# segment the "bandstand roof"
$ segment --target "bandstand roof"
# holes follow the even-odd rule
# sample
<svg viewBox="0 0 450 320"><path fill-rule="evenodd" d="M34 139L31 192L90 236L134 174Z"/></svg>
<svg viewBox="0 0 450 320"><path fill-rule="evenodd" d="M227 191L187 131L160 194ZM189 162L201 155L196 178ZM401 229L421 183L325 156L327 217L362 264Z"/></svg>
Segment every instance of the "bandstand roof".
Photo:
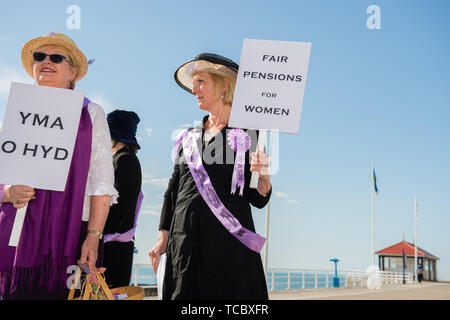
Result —
<svg viewBox="0 0 450 320"><path fill-rule="evenodd" d="M406 241L402 241L398 243L376 252L377 255L392 256L402 256L403 252L402 251L403 249L406 256L413 256L415 255L415 251L414 244L411 243ZM426 257L435 260L439 260L439 258L424 250L418 247L417 248L417 255L422 257Z"/></svg>

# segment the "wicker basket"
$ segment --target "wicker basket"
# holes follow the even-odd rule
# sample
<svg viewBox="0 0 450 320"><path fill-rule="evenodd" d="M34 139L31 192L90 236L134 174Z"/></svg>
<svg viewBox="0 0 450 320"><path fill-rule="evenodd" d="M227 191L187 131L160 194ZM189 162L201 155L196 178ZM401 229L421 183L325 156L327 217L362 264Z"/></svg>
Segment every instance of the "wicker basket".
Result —
<svg viewBox="0 0 450 320"><path fill-rule="evenodd" d="M145 295L145 292L143 288L136 286L123 286L125 287L120 287L111 289L111 293L114 295L119 294L127 294L127 297L119 300L143 300Z"/></svg>
<svg viewBox="0 0 450 320"><path fill-rule="evenodd" d="M110 289L106 283L103 273L104 269L97 270L94 277L91 275L86 273L82 276L80 267L76 272L73 285L69 293L68 300L143 300L145 293L143 288L136 286L127 286ZM81 288L79 297L75 297L75 293L77 285L81 280ZM117 299L114 297L120 297L120 295L127 295L125 297ZM92 281L93 278L95 280L96 276L96 281Z"/></svg>

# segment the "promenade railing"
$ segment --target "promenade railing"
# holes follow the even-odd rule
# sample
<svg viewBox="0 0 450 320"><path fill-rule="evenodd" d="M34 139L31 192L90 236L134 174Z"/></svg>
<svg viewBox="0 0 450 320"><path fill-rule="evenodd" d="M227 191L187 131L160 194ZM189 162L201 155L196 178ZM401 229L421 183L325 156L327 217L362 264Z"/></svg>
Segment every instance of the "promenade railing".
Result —
<svg viewBox="0 0 450 320"><path fill-rule="evenodd" d="M278 268L276 269L269 269L266 276L268 289L271 291L276 290L303 289L326 288L334 287L335 272L328 270L298 269L288 269ZM366 287L372 285L376 287L392 285L398 284L402 284L404 279L406 283L413 283L413 274L409 272L402 273L396 272L381 271L369 272L361 270L348 270L338 272L339 287ZM371 282L368 280L374 280Z"/></svg>
<svg viewBox="0 0 450 320"><path fill-rule="evenodd" d="M150 272L142 272L143 268L150 270L154 269L153 268L151 264L146 264L134 263L133 266L134 271L132 274L131 279L131 283L136 286L143 283L147 284L156 285L157 281L156 275L154 275L152 271Z"/></svg>
<svg viewBox="0 0 450 320"><path fill-rule="evenodd" d="M303 289L326 288L334 287L335 272L330 270L304 269L274 268L268 270L266 276L267 286L269 291L278 290ZM400 284L405 280L405 283L413 283L413 274L410 272L403 273L399 272L377 271L369 273L363 270L346 270L338 272L339 283L339 287L367 287L369 279L374 279L373 285L378 286L386 286ZM153 273L151 264L146 264L134 263L131 281L132 285L140 285L147 284L151 286L155 286L157 281L156 277Z"/></svg>

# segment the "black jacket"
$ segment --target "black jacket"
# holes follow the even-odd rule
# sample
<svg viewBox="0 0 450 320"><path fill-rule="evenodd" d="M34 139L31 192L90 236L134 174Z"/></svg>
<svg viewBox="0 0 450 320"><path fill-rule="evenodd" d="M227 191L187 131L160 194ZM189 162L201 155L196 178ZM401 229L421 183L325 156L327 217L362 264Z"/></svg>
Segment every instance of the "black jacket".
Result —
<svg viewBox="0 0 450 320"><path fill-rule="evenodd" d="M104 230L104 234L123 233L134 227L133 226L138 195L141 189L142 179L141 168L140 163L134 151L128 149L128 147L124 147L113 155L113 163L115 174L115 181L114 185L119 194L118 203L111 206Z"/></svg>

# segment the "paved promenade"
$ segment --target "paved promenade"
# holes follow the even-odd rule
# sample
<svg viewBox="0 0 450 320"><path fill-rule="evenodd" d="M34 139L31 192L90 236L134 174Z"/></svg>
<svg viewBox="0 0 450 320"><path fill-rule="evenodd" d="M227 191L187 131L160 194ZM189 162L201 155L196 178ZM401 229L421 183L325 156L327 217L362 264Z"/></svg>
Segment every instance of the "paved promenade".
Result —
<svg viewBox="0 0 450 320"><path fill-rule="evenodd" d="M290 290L285 290L269 291L269 300L450 300L450 282L423 282L419 284L394 285L378 289L356 288L334 288ZM155 290L151 296L146 296L144 300L157 300Z"/></svg>
<svg viewBox="0 0 450 320"><path fill-rule="evenodd" d="M378 289L356 288L336 288L314 289L292 290L281 290L269 292L269 299L272 300L450 300L450 282L423 282L419 284L394 285Z"/></svg>

